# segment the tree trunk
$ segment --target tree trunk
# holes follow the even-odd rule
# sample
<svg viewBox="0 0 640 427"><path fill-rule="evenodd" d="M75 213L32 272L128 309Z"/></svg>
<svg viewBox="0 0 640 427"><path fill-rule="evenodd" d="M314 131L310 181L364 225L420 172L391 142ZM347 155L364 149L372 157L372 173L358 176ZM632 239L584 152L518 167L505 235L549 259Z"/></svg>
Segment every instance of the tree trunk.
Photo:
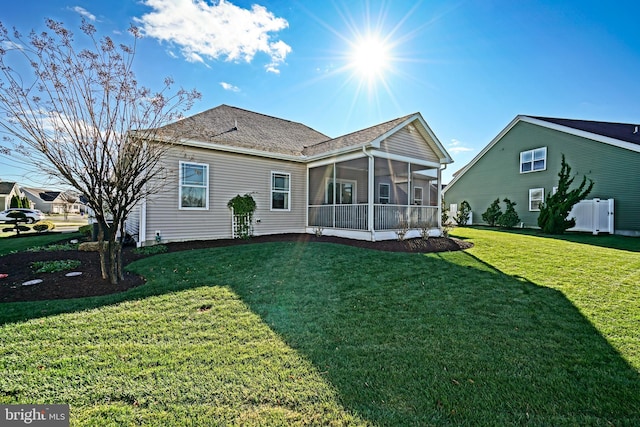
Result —
<svg viewBox="0 0 640 427"><path fill-rule="evenodd" d="M102 279L105 280L109 277L108 276L107 263L106 256L104 236L105 232L104 228L105 226L100 222L98 222L98 246L99 250Z"/></svg>
<svg viewBox="0 0 640 427"><path fill-rule="evenodd" d="M108 241L109 257L109 277L110 283L114 285L118 283L120 277L118 273L118 264L117 259L119 258L118 249L118 245L115 240L115 235L114 237L113 232Z"/></svg>

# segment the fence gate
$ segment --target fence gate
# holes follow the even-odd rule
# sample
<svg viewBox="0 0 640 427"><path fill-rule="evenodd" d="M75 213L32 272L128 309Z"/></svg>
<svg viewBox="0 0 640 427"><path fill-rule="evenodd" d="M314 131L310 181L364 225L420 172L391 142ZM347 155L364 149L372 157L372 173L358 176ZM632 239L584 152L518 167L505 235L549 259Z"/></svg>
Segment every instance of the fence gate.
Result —
<svg viewBox="0 0 640 427"><path fill-rule="evenodd" d="M590 232L596 235L600 233L605 233L614 234L614 199L601 200L596 198L591 200L583 200L575 205L569 214L569 218L573 217L576 221L576 226L568 230L575 231Z"/></svg>

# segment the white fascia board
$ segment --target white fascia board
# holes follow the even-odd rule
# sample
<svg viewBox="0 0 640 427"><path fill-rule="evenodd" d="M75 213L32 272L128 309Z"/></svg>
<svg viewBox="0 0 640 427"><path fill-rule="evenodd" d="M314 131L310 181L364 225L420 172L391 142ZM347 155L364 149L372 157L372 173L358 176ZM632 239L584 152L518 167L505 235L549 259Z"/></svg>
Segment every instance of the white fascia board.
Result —
<svg viewBox="0 0 640 427"><path fill-rule="evenodd" d="M446 150L444 146L439 140L426 122L420 114L418 114L418 119L421 124L428 134L431 139L436 145L436 147L441 154L440 161L441 164L450 164L454 162L452 158Z"/></svg>
<svg viewBox="0 0 640 427"><path fill-rule="evenodd" d="M365 157L365 155L362 149L362 146L357 146L355 150L351 146L351 152L346 153L339 155L334 155L327 157L325 156L321 159L316 160L307 162L307 167L311 168L323 166L337 162L342 162L360 158Z"/></svg>
<svg viewBox="0 0 640 427"><path fill-rule="evenodd" d="M413 164L423 166L430 168L438 168L442 165L436 162L419 159L390 153L383 151L375 150L371 150L369 153L376 157Z"/></svg>
<svg viewBox="0 0 640 427"><path fill-rule="evenodd" d="M581 130L566 126L556 124L526 116L520 116L522 121L561 132L607 144L637 152L640 152L640 145L601 135Z"/></svg>
<svg viewBox="0 0 640 427"><path fill-rule="evenodd" d="M517 115L487 146L486 146L466 165L459 172L446 187L442 191L444 193L468 171L472 166L476 164L479 159L483 157L485 153L489 151L493 146L503 138L505 134L509 132L524 116Z"/></svg>
<svg viewBox="0 0 640 427"><path fill-rule="evenodd" d="M414 114L407 119L396 126L390 130L386 132L370 142L370 145L375 148L380 148L382 142L390 136L414 121L418 118L418 114Z"/></svg>
<svg viewBox="0 0 640 427"><path fill-rule="evenodd" d="M430 139L435 143L436 147L430 147L436 149L438 152L440 164L448 164L453 163L453 160L424 119L419 113L416 113L395 127L372 141L370 145L376 148L380 148L381 142L393 134L417 120L421 125L417 130L421 133L425 131ZM428 138L423 137L429 146Z"/></svg>

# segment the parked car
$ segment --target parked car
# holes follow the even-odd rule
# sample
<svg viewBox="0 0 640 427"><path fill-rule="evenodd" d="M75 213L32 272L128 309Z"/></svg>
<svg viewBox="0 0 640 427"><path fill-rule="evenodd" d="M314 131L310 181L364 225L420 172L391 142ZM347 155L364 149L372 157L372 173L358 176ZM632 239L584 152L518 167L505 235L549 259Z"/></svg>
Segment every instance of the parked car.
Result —
<svg viewBox="0 0 640 427"><path fill-rule="evenodd" d="M27 223L34 223L41 220L45 220L45 214L40 211L36 209L16 208L12 208L0 212L0 222L4 222L13 221L15 218L10 217L8 213L16 211L22 212L25 214Z"/></svg>

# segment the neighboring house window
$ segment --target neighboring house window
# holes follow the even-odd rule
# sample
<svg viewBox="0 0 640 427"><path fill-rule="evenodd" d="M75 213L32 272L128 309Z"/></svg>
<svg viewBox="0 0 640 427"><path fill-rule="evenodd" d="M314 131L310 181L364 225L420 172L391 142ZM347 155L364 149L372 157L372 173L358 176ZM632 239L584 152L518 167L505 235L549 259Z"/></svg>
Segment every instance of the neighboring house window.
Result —
<svg viewBox="0 0 640 427"><path fill-rule="evenodd" d="M544 200L544 188L535 188L529 190L529 211L539 211L540 207Z"/></svg>
<svg viewBox="0 0 640 427"><path fill-rule="evenodd" d="M423 203L423 188L421 187L414 187L414 204L417 205L422 205Z"/></svg>
<svg viewBox="0 0 640 427"><path fill-rule="evenodd" d="M380 204L389 204L390 200L390 184L380 183L379 186L379 195L378 200Z"/></svg>
<svg viewBox="0 0 640 427"><path fill-rule="evenodd" d="M546 170L546 160L547 148L545 147L532 150L524 151L520 153L520 173L525 173Z"/></svg>
<svg viewBox="0 0 640 427"><path fill-rule="evenodd" d="M204 210L208 209L209 196L209 175L208 170L209 166L206 164L180 162L179 191L179 208L183 209Z"/></svg>
<svg viewBox="0 0 640 427"><path fill-rule="evenodd" d="M290 210L290 173L272 172L271 177L272 184L271 185L271 210Z"/></svg>
<svg viewBox="0 0 640 427"><path fill-rule="evenodd" d="M335 204L353 204L357 185L356 181L336 179L336 186L335 191L336 199ZM328 204L334 204L334 191L333 180L329 178L326 185L326 195L325 199Z"/></svg>

